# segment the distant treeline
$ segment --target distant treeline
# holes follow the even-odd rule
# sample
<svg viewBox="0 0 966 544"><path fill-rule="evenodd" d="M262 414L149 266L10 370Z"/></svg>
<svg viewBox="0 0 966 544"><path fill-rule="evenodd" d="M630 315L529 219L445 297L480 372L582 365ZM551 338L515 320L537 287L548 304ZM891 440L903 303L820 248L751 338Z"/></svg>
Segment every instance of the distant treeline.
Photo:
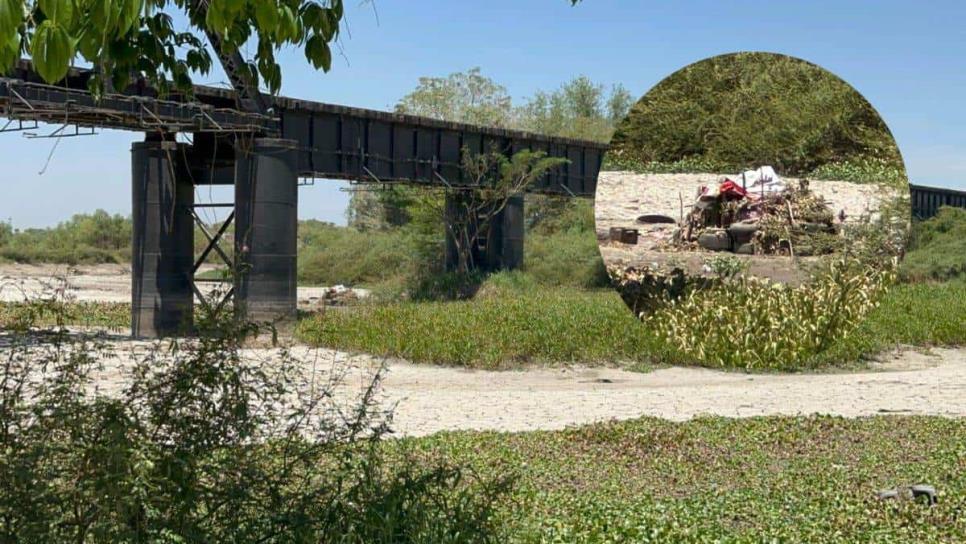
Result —
<svg viewBox="0 0 966 544"><path fill-rule="evenodd" d="M10 223L0 222L0 260L24 263L48 263L85 264L129 262L131 252L131 220L121 215L112 215L101 209L91 214L76 214L69 220L49 228L15 229Z"/></svg>
<svg viewBox="0 0 966 544"><path fill-rule="evenodd" d="M816 171L849 175L848 170L891 170L892 177L903 168L899 150L887 126L869 102L847 83L819 66L787 56L767 53L737 53L707 59L681 69L659 83L631 108L629 117L616 128L609 159L618 163L635 163L645 168L663 165L670 170L713 168L729 172L769 163L787 174L803 175Z"/></svg>

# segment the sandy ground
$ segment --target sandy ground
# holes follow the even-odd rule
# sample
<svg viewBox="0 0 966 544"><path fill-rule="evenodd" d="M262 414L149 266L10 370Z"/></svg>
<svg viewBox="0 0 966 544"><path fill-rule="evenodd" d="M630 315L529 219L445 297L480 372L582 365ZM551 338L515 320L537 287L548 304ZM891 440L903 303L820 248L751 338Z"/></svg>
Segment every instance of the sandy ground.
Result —
<svg viewBox="0 0 966 544"><path fill-rule="evenodd" d="M664 368L645 374L613 368L590 368L577 365L569 368L490 372L411 364L400 360L390 361L380 397L384 407L395 407L393 427L399 435L423 435L445 430L467 429L511 431L555 429L601 421L652 416L681 421L704 414L737 417L780 414L789 415L820 413L853 417L888 413L966 416L966 349L936 349L929 353L906 349L887 356L871 369L857 373L799 374L747 374L678 367ZM383 361L368 355L352 355L332 350L297 347L293 350L304 363L323 370L346 369L347 375L340 393L348 403ZM81 274L71 276L71 284L78 299L125 301L130 291L130 279L123 267L100 266L84 268ZM115 337L112 341L118 356L99 378L99 385L108 391L120 388L124 381L125 369L148 344ZM27 283L49 277L50 268L16 266L0 266L0 276ZM248 354L270 363L274 352L267 349L252 349ZM312 290L299 288L299 300L306 300ZM0 358L5 350L0 341Z"/></svg>
<svg viewBox="0 0 966 544"><path fill-rule="evenodd" d="M714 186L723 175L702 173L672 174L640 174L623 171L600 172L595 200L596 230L605 264L626 266L663 265L670 260L694 273L700 273L705 259L716 253L704 251L687 252L666 250L666 246L676 226L672 224L643 225L636 222L638 217L645 214L666 215L678 221L687 214L700 186ZM845 211L846 223L858 220L864 215L874 215L884 201L895 197L897 193L867 185L836 181L810 181L810 189L825 199L834 214ZM794 266L788 257L772 256L731 255L749 262L748 274L796 284L806 277L799 266ZM610 227L637 228L641 236L635 246L607 240ZM798 180L794 178L783 178L787 186L797 186ZM807 263L815 260L806 258L795 264Z"/></svg>
<svg viewBox="0 0 966 544"><path fill-rule="evenodd" d="M463 429L517 431L555 429L601 421L651 416L680 421L703 415L734 417L777 415L829 414L853 417L892 413L966 417L966 350L943 349L928 355L913 351L903 351L874 370L850 374L774 375L753 375L692 368L673 367L642 374L615 369L576 368L563 370L533 370L509 372L489 372L425 367L399 363L391 365L385 387L388 398L399 402L394 420L399 433L420 435L443 430Z"/></svg>
<svg viewBox="0 0 966 544"><path fill-rule="evenodd" d="M729 417L824 414L854 417L884 414L917 414L966 417L966 349L938 349L928 354L908 349L894 353L871 369L857 373L797 374L749 374L680 367L663 368L645 374L613 368L572 367L561 369L532 369L516 371L475 371L456 368L415 365L399 360L386 362L386 372L378 397L381 408L393 410L392 428L398 436L416 436L451 430L488 430L509 432L562 429L569 426L650 416L680 421L707 414ZM333 350L296 347L291 352L323 381L335 374L344 376L334 398L340 406L350 407L383 361L368 355L351 355ZM98 376L98 389L108 394L117 393L125 382L125 370L148 343L119 339L112 341L116 355ZM268 349L248 349L244 355L270 365L275 351Z"/></svg>
<svg viewBox="0 0 966 544"><path fill-rule="evenodd" d="M0 301L22 301L26 297L33 297L50 293L52 288L61 288L66 283L66 296L72 300L98 302L131 302L132 285L129 266L112 264L74 266L43 264L34 265L20 264L1 264L0 269ZM299 286L298 291L298 302L300 309L314 309L325 297L330 287L311 287ZM216 288L217 284L203 283L199 287L204 293ZM363 289L352 289L359 298L367 296L368 292ZM216 267L203 265L201 273Z"/></svg>

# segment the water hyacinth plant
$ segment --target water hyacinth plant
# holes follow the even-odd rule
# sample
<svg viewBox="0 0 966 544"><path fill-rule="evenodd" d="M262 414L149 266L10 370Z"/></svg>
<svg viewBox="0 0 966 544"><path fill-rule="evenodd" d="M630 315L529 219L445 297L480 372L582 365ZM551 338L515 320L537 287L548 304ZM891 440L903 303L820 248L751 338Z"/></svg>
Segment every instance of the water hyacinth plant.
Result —
<svg viewBox="0 0 966 544"><path fill-rule="evenodd" d="M754 369L764 369L794 366L808 366L808 362L840 340L846 338L875 307L895 278L895 260L883 267L867 264L846 257L825 263L809 282L796 287L743 275L724 280L707 289L691 290L687 295L669 300L662 309L641 316L645 324L688 358L708 366Z"/></svg>

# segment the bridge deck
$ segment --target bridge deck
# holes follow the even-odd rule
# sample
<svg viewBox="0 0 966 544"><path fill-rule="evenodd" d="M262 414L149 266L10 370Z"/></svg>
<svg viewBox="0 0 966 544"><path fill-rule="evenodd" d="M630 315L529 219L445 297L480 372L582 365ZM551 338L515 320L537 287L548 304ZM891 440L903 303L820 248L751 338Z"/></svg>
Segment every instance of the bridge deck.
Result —
<svg viewBox="0 0 966 544"><path fill-rule="evenodd" d="M550 156L567 158L569 163L555 170L530 188L534 192L592 197L607 144L562 138L519 131L440 121L428 118L280 97L270 99L274 117L246 114L235 107L234 91L202 86L195 87L193 98L174 94L160 100L155 91L143 85L132 85L122 93L109 94L97 100L86 90L90 71L73 69L63 83L56 86L44 84L25 61L7 78L0 79L0 118L146 132L156 131L204 133L258 132L299 141L298 169L300 176L354 180L360 182L401 182L438 186L469 187L460 167L462 149L478 152L493 150L508 153L526 149L545 152Z"/></svg>

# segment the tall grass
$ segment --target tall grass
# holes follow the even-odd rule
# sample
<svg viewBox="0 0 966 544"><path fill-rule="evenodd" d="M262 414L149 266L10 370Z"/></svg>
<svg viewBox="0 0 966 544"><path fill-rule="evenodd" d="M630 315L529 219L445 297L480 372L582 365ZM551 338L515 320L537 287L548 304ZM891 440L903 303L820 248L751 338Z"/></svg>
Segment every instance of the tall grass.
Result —
<svg viewBox="0 0 966 544"><path fill-rule="evenodd" d="M300 322L296 336L310 344L404 358L416 362L496 369L532 364L582 363L587 364L625 364L642 369L655 364L692 364L722 368L790 371L855 366L889 348L901 345L935 346L966 345L966 282L900 285L890 290L856 327L821 350L789 358L775 357L760 365L745 357L735 357L728 342L706 345L707 352L701 358L662 336L658 327L650 327L637 320L612 289L584 290L539 287L534 279L520 273L497 274L484 283L474 299L451 302L408 302L380 303L307 317ZM704 332L709 335L734 333L730 330Z"/></svg>
<svg viewBox="0 0 966 544"><path fill-rule="evenodd" d="M304 320L299 324L298 337L315 344L405 358L413 361L494 369L515 367L524 364L545 364L566 362L599 363L623 361L642 361L663 349L626 308L613 291L583 291L539 287L529 278L518 273L504 273L491 277L473 300L445 302L400 302L367 306L343 312L331 312Z"/></svg>
<svg viewBox="0 0 966 544"><path fill-rule="evenodd" d="M355 229L340 227L317 221L302 221L299 225L299 254L298 271L300 283L311 285L332 285L336 284L359 285L371 285L394 281L411 275L416 264L410 246L400 231L380 231L362 232Z"/></svg>

